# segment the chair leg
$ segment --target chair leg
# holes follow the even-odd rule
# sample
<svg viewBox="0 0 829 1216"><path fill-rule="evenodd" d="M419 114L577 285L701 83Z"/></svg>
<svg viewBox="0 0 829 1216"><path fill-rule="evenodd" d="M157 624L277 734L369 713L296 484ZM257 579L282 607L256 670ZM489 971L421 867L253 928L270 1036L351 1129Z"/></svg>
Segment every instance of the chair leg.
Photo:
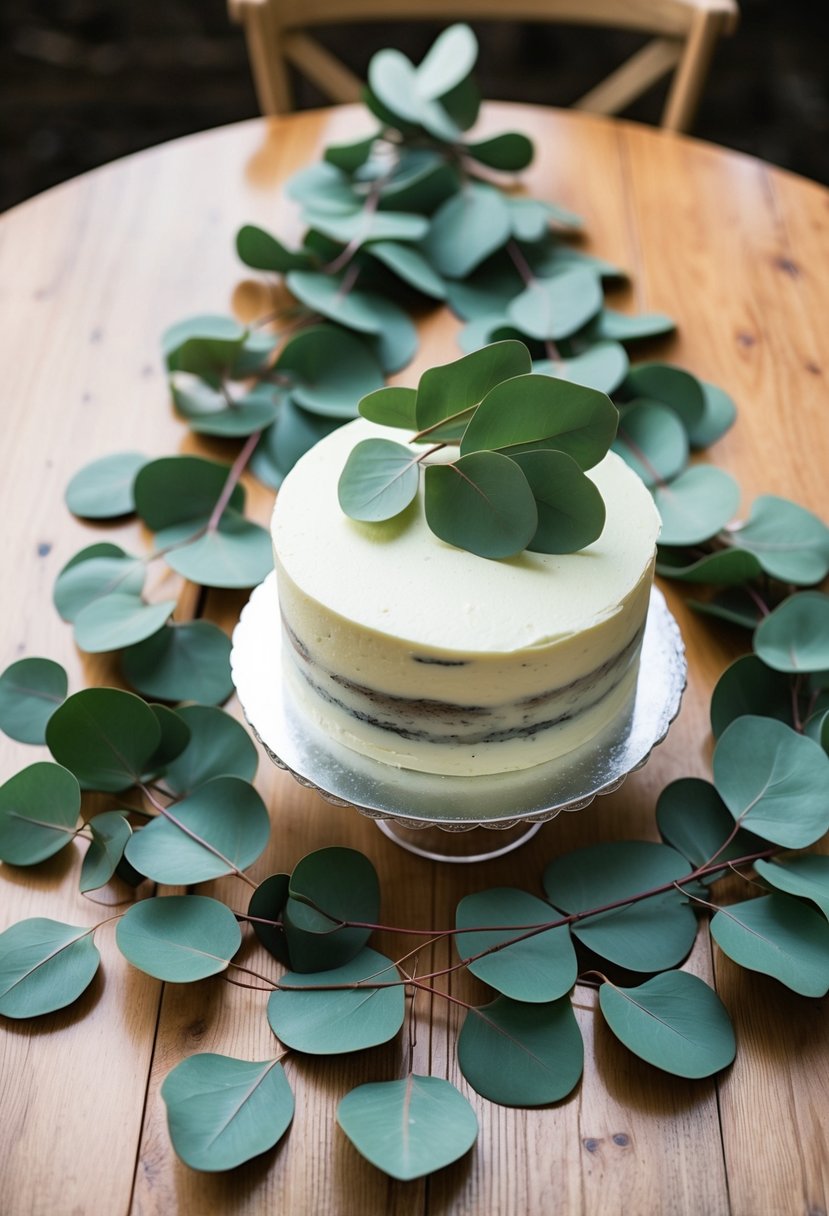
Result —
<svg viewBox="0 0 829 1216"><path fill-rule="evenodd" d="M280 45L280 33L273 20L270 0L246 0L236 9L243 24L257 99L263 115L273 115L287 113L292 109L292 93L288 69Z"/></svg>
<svg viewBox="0 0 829 1216"><path fill-rule="evenodd" d="M721 14L699 9L695 14L683 55L675 73L662 117L662 128L679 132L687 132L693 121L716 42L721 32L723 23Z"/></svg>

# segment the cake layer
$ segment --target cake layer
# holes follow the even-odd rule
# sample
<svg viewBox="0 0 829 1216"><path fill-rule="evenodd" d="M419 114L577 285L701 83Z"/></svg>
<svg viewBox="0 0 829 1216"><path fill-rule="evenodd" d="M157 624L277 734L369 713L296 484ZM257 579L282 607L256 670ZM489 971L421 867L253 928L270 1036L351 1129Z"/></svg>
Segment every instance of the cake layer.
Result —
<svg viewBox="0 0 829 1216"><path fill-rule="evenodd" d="M562 556L525 552L507 561L489 561L443 543L427 528L421 495L400 517L384 524L361 524L343 515L337 500L337 481L353 444L370 436L400 439L402 434L360 420L334 432L302 458L280 489L273 521L274 548L286 644L299 702L322 726L352 748L398 766L445 773L484 773L527 767L577 747L624 711L632 692L650 589L658 516L649 493L624 463L611 454L590 473L607 504L608 521L600 539L580 553Z"/></svg>

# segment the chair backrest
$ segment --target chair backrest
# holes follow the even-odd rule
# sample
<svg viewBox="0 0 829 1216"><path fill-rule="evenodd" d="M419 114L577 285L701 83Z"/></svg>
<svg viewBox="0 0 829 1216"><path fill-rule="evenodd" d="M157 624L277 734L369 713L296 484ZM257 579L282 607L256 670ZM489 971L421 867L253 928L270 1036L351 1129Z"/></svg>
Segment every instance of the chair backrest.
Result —
<svg viewBox="0 0 829 1216"><path fill-rule="evenodd" d="M259 103L264 114L284 113L293 108L289 67L297 68L335 102L358 101L363 85L350 69L305 31L311 26L355 21L419 19L449 20L516 20L601 25L653 34L653 38L574 105L599 114L616 114L670 71L674 73L661 121L663 128L685 132L692 122L715 43L721 35L733 32L738 20L737 0L515 0L507 5L499 0L229 0L230 17L243 24Z"/></svg>

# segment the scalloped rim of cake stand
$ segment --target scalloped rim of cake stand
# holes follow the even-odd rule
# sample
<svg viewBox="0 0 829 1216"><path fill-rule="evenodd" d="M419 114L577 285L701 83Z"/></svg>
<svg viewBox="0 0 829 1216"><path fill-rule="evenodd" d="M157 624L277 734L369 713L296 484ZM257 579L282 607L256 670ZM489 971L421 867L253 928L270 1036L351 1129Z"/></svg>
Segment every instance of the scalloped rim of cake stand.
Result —
<svg viewBox="0 0 829 1216"><path fill-rule="evenodd" d="M679 710L687 676L685 652L679 628L658 588L652 590L633 708L623 728L562 757L518 772L472 777L447 776L404 770L359 755L330 738L296 712L282 670L282 639L275 572L252 592L232 637L231 672L241 706L253 732L273 762L334 805L351 807L375 820L395 820L394 828L413 829L439 828L446 832L465 832L474 828L507 829L546 822L563 812L584 809L597 796L615 791L630 773L645 765L654 747L663 741ZM424 856L437 856L426 850L412 849Z"/></svg>

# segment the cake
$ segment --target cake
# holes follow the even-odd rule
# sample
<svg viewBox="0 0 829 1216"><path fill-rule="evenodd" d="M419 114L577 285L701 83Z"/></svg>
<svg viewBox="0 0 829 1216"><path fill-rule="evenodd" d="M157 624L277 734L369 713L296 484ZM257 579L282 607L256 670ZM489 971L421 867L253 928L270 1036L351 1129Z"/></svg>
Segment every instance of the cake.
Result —
<svg viewBox="0 0 829 1216"><path fill-rule="evenodd" d="M283 634L284 670L292 701L304 720L355 752L395 767L439 774L471 776L525 769L571 752L624 723L632 703L652 580L659 517L649 491L621 459L611 452L589 473L604 498L608 516L600 539L576 554L552 555L525 551L510 560L492 561L456 548L435 537L425 522L422 492L404 513L384 523L359 523L345 516L338 503L337 482L352 446L370 436L399 439L401 433L360 419L331 433L301 458L281 486L273 516L272 533Z"/></svg>

